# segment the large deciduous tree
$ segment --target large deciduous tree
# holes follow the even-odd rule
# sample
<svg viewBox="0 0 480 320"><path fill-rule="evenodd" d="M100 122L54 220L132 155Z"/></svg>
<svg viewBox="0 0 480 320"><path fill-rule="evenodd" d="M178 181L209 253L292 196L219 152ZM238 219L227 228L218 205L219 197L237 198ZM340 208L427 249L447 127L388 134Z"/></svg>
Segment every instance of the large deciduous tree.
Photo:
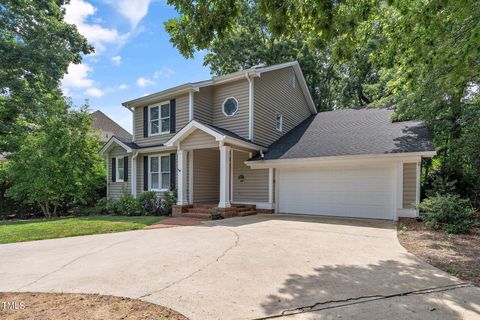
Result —
<svg viewBox="0 0 480 320"><path fill-rule="evenodd" d="M65 12L64 5L70 1L58 0L0 0L0 152L9 151L15 151L19 146L21 139L41 117L47 116L57 105L56 101L62 97L59 87L59 82L67 70L70 63L81 63L81 54L93 53L93 49L74 26L63 21Z"/></svg>

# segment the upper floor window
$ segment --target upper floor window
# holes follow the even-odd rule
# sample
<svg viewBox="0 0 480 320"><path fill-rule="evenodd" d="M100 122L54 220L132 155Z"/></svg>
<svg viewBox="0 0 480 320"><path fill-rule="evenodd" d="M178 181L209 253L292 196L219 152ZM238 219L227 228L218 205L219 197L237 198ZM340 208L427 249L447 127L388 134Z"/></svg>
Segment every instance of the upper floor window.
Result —
<svg viewBox="0 0 480 320"><path fill-rule="evenodd" d="M153 135L165 133L170 133L170 102L163 102L163 103L149 107L149 135Z"/></svg>
<svg viewBox="0 0 480 320"><path fill-rule="evenodd" d="M222 109L223 113L227 116L233 116L238 110L238 103L237 99L233 97L229 97L223 102Z"/></svg>
<svg viewBox="0 0 480 320"><path fill-rule="evenodd" d="M283 130L283 115L279 113L277 113L276 118L276 129L277 131L282 132Z"/></svg>

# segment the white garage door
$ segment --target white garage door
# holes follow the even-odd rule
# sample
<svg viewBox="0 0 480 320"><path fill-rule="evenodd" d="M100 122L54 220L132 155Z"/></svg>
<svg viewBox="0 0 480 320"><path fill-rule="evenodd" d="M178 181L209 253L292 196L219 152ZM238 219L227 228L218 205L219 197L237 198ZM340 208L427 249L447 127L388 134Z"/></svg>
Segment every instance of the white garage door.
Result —
<svg viewBox="0 0 480 320"><path fill-rule="evenodd" d="M279 211L283 213L292 213L352 217L383 219L394 219L394 206L395 172L393 168L353 168L345 169L302 168L298 169L279 169L279 193L278 197L279 203Z"/></svg>

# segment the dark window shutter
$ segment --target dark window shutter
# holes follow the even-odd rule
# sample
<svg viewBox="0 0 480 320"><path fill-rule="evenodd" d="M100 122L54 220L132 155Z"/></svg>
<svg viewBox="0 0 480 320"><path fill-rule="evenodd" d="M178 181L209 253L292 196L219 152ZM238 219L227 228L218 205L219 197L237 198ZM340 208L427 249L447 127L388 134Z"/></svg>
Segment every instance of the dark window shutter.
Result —
<svg viewBox="0 0 480 320"><path fill-rule="evenodd" d="M170 133L175 133L176 131L176 101L177 100L173 99L171 100L170 101Z"/></svg>
<svg viewBox="0 0 480 320"><path fill-rule="evenodd" d="M144 166L143 170L144 180L144 185L143 187L144 191L148 191L148 178L149 180L148 173L148 156L144 156Z"/></svg>
<svg viewBox="0 0 480 320"><path fill-rule="evenodd" d="M175 189L176 187L176 176L177 172L176 167L176 154L172 154L174 153L170 154L170 185L171 189Z"/></svg>
<svg viewBox="0 0 480 320"><path fill-rule="evenodd" d="M124 162L124 181L128 181L128 156L127 156L126 157L125 156L123 160Z"/></svg>
<svg viewBox="0 0 480 320"><path fill-rule="evenodd" d="M111 170L112 179L112 182L116 182L116 158L114 157L112 157L111 162L112 160L111 165L112 172Z"/></svg>
<svg viewBox="0 0 480 320"><path fill-rule="evenodd" d="M143 135L144 137L148 137L148 108L146 105L143 109Z"/></svg>

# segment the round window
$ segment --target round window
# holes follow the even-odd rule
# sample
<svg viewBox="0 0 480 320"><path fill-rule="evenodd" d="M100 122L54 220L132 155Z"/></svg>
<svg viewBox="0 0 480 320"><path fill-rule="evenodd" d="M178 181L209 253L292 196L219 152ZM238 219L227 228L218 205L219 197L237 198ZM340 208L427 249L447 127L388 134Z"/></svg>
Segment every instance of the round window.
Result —
<svg viewBox="0 0 480 320"><path fill-rule="evenodd" d="M222 107L223 109L223 113L227 116L232 116L237 112L238 108L238 102L234 97L230 97L225 100Z"/></svg>

